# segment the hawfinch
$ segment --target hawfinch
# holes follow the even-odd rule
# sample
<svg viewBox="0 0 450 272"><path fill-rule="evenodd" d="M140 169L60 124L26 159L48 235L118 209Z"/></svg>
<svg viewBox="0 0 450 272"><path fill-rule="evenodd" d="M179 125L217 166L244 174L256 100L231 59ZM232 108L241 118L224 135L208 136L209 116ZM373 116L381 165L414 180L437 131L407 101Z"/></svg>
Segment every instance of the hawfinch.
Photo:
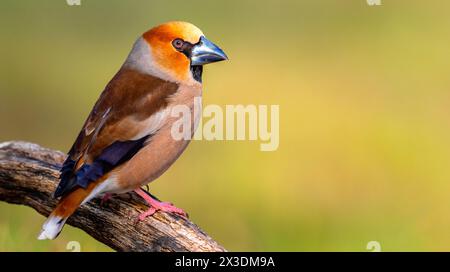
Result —
<svg viewBox="0 0 450 272"><path fill-rule="evenodd" d="M202 96L202 66L209 63L226 60L227 56L221 49L206 38L199 28L189 23L183 22L169 22L153 28L138 38L122 67L107 85L94 106L70 151L60 171L60 180L53 197L61 197L57 206L44 223L38 239L54 239L61 231L67 219L81 205L98 196L106 198L111 194L118 194L134 191L148 202L149 209L140 215L138 219L142 220L158 211L171 212L186 216L182 210L169 203L159 201L140 188L157 178L171 166L188 145L189 139L175 139L171 134L171 127L177 119L170 114L172 108L178 105L188 106L191 113L192 135L195 130L195 125L201 116L201 110L193 98Z"/></svg>

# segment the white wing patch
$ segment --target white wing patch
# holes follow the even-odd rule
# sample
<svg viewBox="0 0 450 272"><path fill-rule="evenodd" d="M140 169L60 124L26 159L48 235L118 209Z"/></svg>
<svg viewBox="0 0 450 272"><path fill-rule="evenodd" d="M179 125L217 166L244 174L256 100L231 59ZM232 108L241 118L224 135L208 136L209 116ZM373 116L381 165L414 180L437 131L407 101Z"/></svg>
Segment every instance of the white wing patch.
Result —
<svg viewBox="0 0 450 272"><path fill-rule="evenodd" d="M156 133L164 124L169 112L171 108L167 107L151 115L150 117L143 121L141 123L143 127L140 132L131 139L132 140L137 140L148 135L151 135Z"/></svg>

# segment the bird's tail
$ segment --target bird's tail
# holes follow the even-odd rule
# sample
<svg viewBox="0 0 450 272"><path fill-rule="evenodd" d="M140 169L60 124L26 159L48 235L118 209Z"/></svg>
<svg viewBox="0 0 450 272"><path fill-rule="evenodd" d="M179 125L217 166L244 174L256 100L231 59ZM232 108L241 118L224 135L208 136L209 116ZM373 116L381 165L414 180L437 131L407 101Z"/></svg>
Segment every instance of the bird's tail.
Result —
<svg viewBox="0 0 450 272"><path fill-rule="evenodd" d="M98 180L90 184L89 184L87 188L82 188L80 187L69 193L61 198L56 207L44 223L41 231L38 237L39 240L51 239L55 239L59 234L64 226L66 221L76 210L80 205L88 201L96 195L96 192L92 192L102 180Z"/></svg>

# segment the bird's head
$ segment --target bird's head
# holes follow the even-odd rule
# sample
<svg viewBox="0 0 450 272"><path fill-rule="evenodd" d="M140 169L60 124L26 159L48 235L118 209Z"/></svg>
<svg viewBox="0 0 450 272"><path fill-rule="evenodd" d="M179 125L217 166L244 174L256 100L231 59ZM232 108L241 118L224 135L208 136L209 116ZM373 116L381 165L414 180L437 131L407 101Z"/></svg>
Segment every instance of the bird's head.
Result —
<svg viewBox="0 0 450 272"><path fill-rule="evenodd" d="M157 26L146 32L139 38L128 58L128 62L132 64L137 68L144 72L159 76L160 78L174 82L183 83L201 82L202 66L209 63L226 60L227 56L218 46L214 44L205 37L201 30L192 24L186 22L174 21Z"/></svg>

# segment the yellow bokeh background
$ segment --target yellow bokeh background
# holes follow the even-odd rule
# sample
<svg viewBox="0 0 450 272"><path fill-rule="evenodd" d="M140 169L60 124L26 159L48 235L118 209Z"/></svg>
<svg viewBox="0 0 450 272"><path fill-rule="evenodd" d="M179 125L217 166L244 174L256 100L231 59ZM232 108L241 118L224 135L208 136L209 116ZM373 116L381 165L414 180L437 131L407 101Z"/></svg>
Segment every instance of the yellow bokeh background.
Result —
<svg viewBox="0 0 450 272"><path fill-rule="evenodd" d="M186 20L199 26L209 39L222 46L231 61L205 66L203 104L249 104L280 105L280 145L276 152L260 152L258 141L194 141L169 171L151 185L151 191L161 199L171 201L188 212L194 221L230 251L365 251L368 241L379 241L382 251L449 251L450 247L450 61L450 1L383 0L381 6L368 6L365 0L320 0L298 1L293 0L161 1L140 0L118 1L81 0L81 6L68 6L64 0L2 0L0 5L0 141L27 140L52 148L68 151L98 95L123 62L136 38L150 27L169 20ZM0 203L0 251L66 251L67 241L80 241L82 251L106 251L111 250L79 230L67 225L58 240L41 242L35 239L45 218L30 208Z"/></svg>

